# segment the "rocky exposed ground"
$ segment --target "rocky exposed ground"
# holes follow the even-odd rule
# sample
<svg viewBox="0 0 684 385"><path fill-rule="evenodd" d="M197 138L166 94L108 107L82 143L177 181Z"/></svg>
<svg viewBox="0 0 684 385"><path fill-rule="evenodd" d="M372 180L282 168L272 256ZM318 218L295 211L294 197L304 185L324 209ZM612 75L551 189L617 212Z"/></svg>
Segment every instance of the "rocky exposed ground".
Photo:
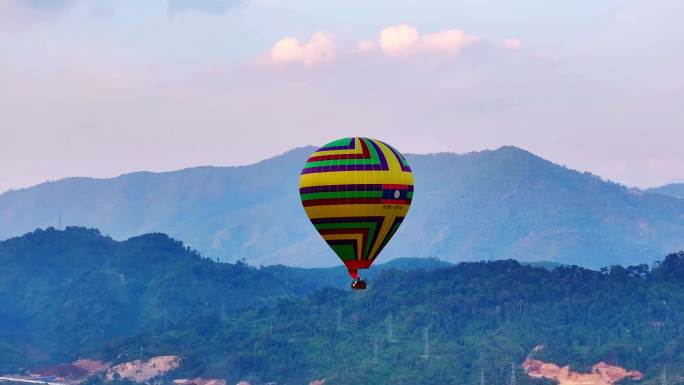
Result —
<svg viewBox="0 0 684 385"><path fill-rule="evenodd" d="M559 385L612 385L621 380L627 378L638 380L643 379L643 374L636 370L630 370L617 366L609 365L604 362L600 362L594 365L590 373L580 373L571 370L570 366L561 367L553 363L548 363L530 358L527 358L522 366L529 376L536 378L546 378L558 381Z"/></svg>

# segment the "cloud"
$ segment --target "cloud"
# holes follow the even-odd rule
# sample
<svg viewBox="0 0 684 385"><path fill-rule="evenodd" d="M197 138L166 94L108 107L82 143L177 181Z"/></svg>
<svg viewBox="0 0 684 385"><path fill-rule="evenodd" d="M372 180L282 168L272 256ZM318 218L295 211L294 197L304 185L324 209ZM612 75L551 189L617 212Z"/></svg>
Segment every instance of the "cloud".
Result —
<svg viewBox="0 0 684 385"><path fill-rule="evenodd" d="M307 43L300 43L296 38L290 37L286 37L278 41L272 48L270 52L270 58L273 63L298 63L308 67L314 66L329 62L334 59L336 52L336 46L333 38L330 34L322 32L316 32L311 37Z"/></svg>
<svg viewBox="0 0 684 385"><path fill-rule="evenodd" d="M380 34L379 44L383 53L388 56L398 58L406 58L417 53L422 52L442 53L451 56L456 56L464 47L480 42L480 37L468 35L461 30L457 29L446 30L420 36L421 35L416 27L408 24L400 24L383 29Z"/></svg>
<svg viewBox="0 0 684 385"><path fill-rule="evenodd" d="M364 40L360 42L359 42L356 47L352 52L355 53L361 53L361 54L370 52L374 50L375 50L376 46L375 42L371 40Z"/></svg>
<svg viewBox="0 0 684 385"><path fill-rule="evenodd" d="M502 45L505 49L513 51L518 49L520 48L522 44L520 40L519 39L514 37L510 37L510 38L505 39L502 44Z"/></svg>
<svg viewBox="0 0 684 385"><path fill-rule="evenodd" d="M455 56L465 47L480 42L480 37L469 35L458 29L450 29L422 35L416 27L408 24L399 24L382 29L378 41L368 40L363 40L342 51L342 55L365 54L373 52L378 48L384 56L402 59L407 58L418 53L434 53ZM301 42L293 37L285 37L276 42L268 54L270 63L296 63L309 67L318 65L332 61L339 54L332 35L322 32L315 32L307 42Z"/></svg>
<svg viewBox="0 0 684 385"><path fill-rule="evenodd" d="M408 57L416 51L420 43L420 33L416 27L406 24L401 24L389 27L382 30L380 34L379 44L382 51L385 55L403 58Z"/></svg>
<svg viewBox="0 0 684 385"><path fill-rule="evenodd" d="M423 50L427 51L443 53L452 56L458 54L463 47L480 42L479 37L466 35L463 31L456 29L452 29L426 35L421 40Z"/></svg>

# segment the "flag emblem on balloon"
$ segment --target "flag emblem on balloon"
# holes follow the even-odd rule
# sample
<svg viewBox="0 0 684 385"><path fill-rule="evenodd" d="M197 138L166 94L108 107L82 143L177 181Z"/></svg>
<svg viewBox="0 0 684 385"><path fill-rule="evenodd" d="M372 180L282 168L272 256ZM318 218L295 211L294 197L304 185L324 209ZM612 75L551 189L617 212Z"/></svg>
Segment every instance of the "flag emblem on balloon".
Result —
<svg viewBox="0 0 684 385"><path fill-rule="evenodd" d="M300 197L306 213L318 232L348 268L355 279L356 269L368 269L393 236L406 216L413 197L413 177L410 166L402 154L389 145L379 140L357 137L336 140L318 149L310 156L301 172L300 181Z"/></svg>

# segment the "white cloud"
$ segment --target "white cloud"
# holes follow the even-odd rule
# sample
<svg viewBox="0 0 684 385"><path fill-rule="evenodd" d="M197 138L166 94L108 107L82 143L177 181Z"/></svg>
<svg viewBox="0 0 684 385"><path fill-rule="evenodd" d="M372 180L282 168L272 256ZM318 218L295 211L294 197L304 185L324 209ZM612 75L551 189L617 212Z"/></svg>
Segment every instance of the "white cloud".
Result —
<svg viewBox="0 0 684 385"><path fill-rule="evenodd" d="M419 52L427 52L440 53L452 56L456 55L466 46L480 42L480 37L468 35L461 30L457 29L446 30L420 36L421 35L416 27L408 24L400 24L388 27L381 31L379 43L381 49L384 54L391 57L400 58L405 58L410 56Z"/></svg>
<svg viewBox="0 0 684 385"><path fill-rule="evenodd" d="M419 45L420 41L420 33L416 27L406 24L400 24L394 26L388 27L382 30L380 34L379 44L382 51L385 55L403 58L407 57L414 53Z"/></svg>
<svg viewBox="0 0 684 385"><path fill-rule="evenodd" d="M452 56L458 54L463 47L479 42L479 37L466 35L463 31L456 29L452 29L429 34L424 36L421 40L423 50L427 51L443 53Z"/></svg>
<svg viewBox="0 0 684 385"><path fill-rule="evenodd" d="M514 37L510 37L510 38L505 39L502 44L502 45L505 49L513 51L518 49L520 48L522 44L520 40L519 39Z"/></svg>
<svg viewBox="0 0 684 385"><path fill-rule="evenodd" d="M272 48L270 54L271 61L274 63L298 63L307 66L314 66L328 62L334 59L336 52L336 46L333 38L330 34L322 32L316 32L311 37L307 43L300 43L296 38L290 37L286 37L278 41Z"/></svg>
<svg viewBox="0 0 684 385"><path fill-rule="evenodd" d="M376 46L375 42L371 40L364 40L360 42L359 42L356 47L352 52L355 53L367 53L372 51L375 50Z"/></svg>

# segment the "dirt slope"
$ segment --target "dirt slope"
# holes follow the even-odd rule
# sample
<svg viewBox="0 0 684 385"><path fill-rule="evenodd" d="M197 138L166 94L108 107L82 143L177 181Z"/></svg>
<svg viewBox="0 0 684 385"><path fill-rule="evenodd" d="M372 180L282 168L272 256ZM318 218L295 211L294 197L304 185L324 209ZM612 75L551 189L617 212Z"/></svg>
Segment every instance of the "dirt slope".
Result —
<svg viewBox="0 0 684 385"><path fill-rule="evenodd" d="M569 366L559 367L558 365L529 358L521 365L529 376L536 378L548 378L558 381L560 385L611 385L625 378L631 378L635 380L639 380L643 378L643 374L635 370L630 371L618 366L609 365L604 362L600 362L594 365L590 373L580 373L572 371Z"/></svg>

